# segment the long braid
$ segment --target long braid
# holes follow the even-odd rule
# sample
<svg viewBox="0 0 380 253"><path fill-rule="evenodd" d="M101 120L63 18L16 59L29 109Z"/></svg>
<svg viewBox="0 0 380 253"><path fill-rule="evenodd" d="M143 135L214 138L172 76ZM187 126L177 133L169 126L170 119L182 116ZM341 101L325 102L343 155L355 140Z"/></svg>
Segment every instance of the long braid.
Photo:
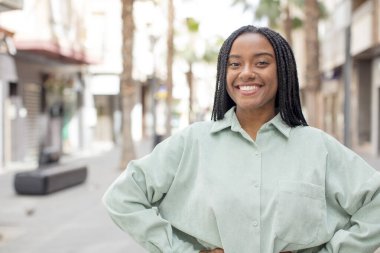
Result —
<svg viewBox="0 0 380 253"><path fill-rule="evenodd" d="M233 43L236 38L243 33L248 31L255 32L257 28L250 26L245 26L235 31L226 39L221 48L219 52L218 58L217 69L216 88L214 101L214 105L212 113L212 120L218 120L223 119L225 113L232 107L236 105L234 101L230 97L227 92L226 86L226 82L227 64L230 51Z"/></svg>
<svg viewBox="0 0 380 253"><path fill-rule="evenodd" d="M258 30L266 30L262 34L269 40L275 50L277 61L279 83L278 85L279 89L277 93L278 97L280 98L278 106L280 108L280 112L283 119L289 126L307 125L306 121L303 116L300 102L299 93L299 88L297 70L296 64L293 53L289 45L283 37L277 33L267 28L261 28Z"/></svg>
<svg viewBox="0 0 380 253"><path fill-rule="evenodd" d="M277 66L278 90L277 90L275 106L279 109L281 116L285 123L292 127L300 125L306 126L307 124L302 112L299 94L299 87L296 63L292 50L286 40L278 33L268 28L257 28L250 25L248 26L243 26L232 33L223 44L221 48L218 56L217 73L216 88L214 100L214 105L212 113L212 118L214 121L223 119L225 113L231 108L236 105L227 92L227 84L226 79L228 58L233 43L237 37L244 33L258 33L266 37L274 49Z"/></svg>

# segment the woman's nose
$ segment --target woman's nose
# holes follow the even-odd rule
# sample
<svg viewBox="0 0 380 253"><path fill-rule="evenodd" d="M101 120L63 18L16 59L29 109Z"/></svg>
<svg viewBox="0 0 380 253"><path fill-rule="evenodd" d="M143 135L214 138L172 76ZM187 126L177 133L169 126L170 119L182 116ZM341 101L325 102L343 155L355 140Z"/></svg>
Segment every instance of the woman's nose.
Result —
<svg viewBox="0 0 380 253"><path fill-rule="evenodd" d="M240 75L241 80L244 81L250 81L255 79L256 75L256 74L253 69L249 66L244 66L244 67L241 72Z"/></svg>

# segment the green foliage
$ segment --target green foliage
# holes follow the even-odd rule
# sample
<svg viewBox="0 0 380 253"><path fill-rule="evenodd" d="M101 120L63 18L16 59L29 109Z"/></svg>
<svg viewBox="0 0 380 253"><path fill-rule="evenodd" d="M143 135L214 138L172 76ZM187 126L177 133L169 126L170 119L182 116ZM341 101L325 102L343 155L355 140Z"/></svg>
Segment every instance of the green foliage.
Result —
<svg viewBox="0 0 380 253"><path fill-rule="evenodd" d="M297 29L302 27L303 25L303 21L298 17L293 17L292 20L292 28Z"/></svg>
<svg viewBox="0 0 380 253"><path fill-rule="evenodd" d="M187 19L186 17L186 23L188 31L192 33L197 33L199 31L199 27L200 23L193 18L192 17L188 17Z"/></svg>
<svg viewBox="0 0 380 253"><path fill-rule="evenodd" d="M203 60L207 63L213 63L217 61L218 54L218 50L216 48L212 47L208 47L205 52L203 56Z"/></svg>
<svg viewBox="0 0 380 253"><path fill-rule="evenodd" d="M212 63L216 62L219 50L223 42L223 38L216 38L212 39L211 38L212 42L208 41L206 44L206 48L204 54L201 56L197 56L192 46L194 45L189 45L189 47L185 48L182 50L177 51L177 55L185 60L190 63L199 62ZM187 30L192 36L196 36L199 31L200 23L192 17L188 17L187 19L186 17L185 23Z"/></svg>
<svg viewBox="0 0 380 253"><path fill-rule="evenodd" d="M325 5L324 5L322 1L318 1L319 12L320 14L320 19L326 19L328 16L328 12ZM304 8L305 4L305 0L291 0L292 3L296 6L302 9Z"/></svg>
<svg viewBox="0 0 380 253"><path fill-rule="evenodd" d="M243 6L244 10L245 11L249 10L253 12L255 16L255 19L260 20L264 18L268 18L269 26L273 28L278 28L281 21L282 23L281 17L282 9L281 5L280 0L260 0L257 6L250 4L248 0L234 0L231 5L239 5ZM329 16L326 8L324 4L320 1L318 1L320 16L321 19L325 19ZM303 21L300 17L296 17L292 16L292 28L296 29L303 27ZM303 10L305 4L305 0L288 0L288 4L296 6Z"/></svg>
<svg viewBox="0 0 380 253"><path fill-rule="evenodd" d="M271 1L265 0L260 0L259 4L256 9L254 13L255 13L255 18L259 20L264 18L264 17L268 18L269 22L270 27L274 27L278 26L278 21L280 17L281 13L281 9L280 2L279 0L269 0Z"/></svg>
<svg viewBox="0 0 380 253"><path fill-rule="evenodd" d="M219 52L219 50L221 47L224 41L224 38L222 37L217 37L215 41L207 43L205 52L202 58L202 60L206 62L207 63L216 63Z"/></svg>
<svg viewBox="0 0 380 253"><path fill-rule="evenodd" d="M299 7L302 8L303 8L305 4L305 0L291 0L291 1L294 5Z"/></svg>
<svg viewBox="0 0 380 253"><path fill-rule="evenodd" d="M329 14L325 5L320 1L318 3L319 7L320 17L320 19L327 19L329 15Z"/></svg>

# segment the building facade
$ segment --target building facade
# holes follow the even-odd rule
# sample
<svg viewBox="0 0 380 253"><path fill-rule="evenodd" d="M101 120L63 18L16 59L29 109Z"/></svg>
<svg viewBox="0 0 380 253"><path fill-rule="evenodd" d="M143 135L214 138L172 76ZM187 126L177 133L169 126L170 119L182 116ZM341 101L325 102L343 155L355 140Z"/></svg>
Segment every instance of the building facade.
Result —
<svg viewBox="0 0 380 253"><path fill-rule="evenodd" d="M89 27L93 25L99 14L92 10L91 0L72 1L31 0L25 2L20 10L9 12L1 12L0 17L0 27L13 34L14 50L12 58L13 62L14 70L14 76L0 77L1 81L6 84L2 86L3 103L1 108L2 116L2 161L0 166L2 171L19 166L37 166L42 163L56 162L63 154L72 154L83 151L91 147L95 139L97 120L97 109L94 102L94 98L90 91L92 73L88 70L91 64L99 64L103 59L102 38L100 33L96 40L91 35Z"/></svg>
<svg viewBox="0 0 380 253"><path fill-rule="evenodd" d="M323 120L323 128L341 141L357 150L370 153L378 156L380 152L380 140L379 136L380 122L380 89L380 18L380 0L338 0L336 1L323 1L329 10L329 20L323 21L321 35L321 61L322 80L321 87L322 107L321 116Z"/></svg>
<svg viewBox="0 0 380 253"><path fill-rule="evenodd" d="M11 123L12 121L21 119L23 115L23 111L11 106L13 101L16 104L20 104L18 98L14 99L15 89L16 88L18 79L16 71L14 56L16 52L14 42L14 32L11 31L5 28L0 25L0 98L2 102L0 104L0 173L6 162L11 158L10 147L10 137ZM0 13L23 9L23 1L11 1L0 1Z"/></svg>

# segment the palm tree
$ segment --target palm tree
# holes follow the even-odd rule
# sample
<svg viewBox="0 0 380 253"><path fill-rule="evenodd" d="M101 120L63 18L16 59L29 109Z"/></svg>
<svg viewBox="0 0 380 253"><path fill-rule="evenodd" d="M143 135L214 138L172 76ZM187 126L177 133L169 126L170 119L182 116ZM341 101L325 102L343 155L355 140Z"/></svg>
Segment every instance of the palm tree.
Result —
<svg viewBox="0 0 380 253"><path fill-rule="evenodd" d="M304 28L307 33L307 36L305 36L305 48L306 70L305 74L306 92L306 104L308 111L308 120L310 125L319 126L318 99L318 93L320 85L319 57L318 25L320 13L317 0L309 0L305 2L304 11L305 13Z"/></svg>
<svg viewBox="0 0 380 253"><path fill-rule="evenodd" d="M194 51L190 49L192 47L189 47L184 54L185 57L187 61L189 68L188 72L186 74L186 78L188 83L189 91L189 122L192 122L194 117L193 116L193 92L194 94L193 87L193 65L196 60L196 56ZM190 35L191 38L195 38L193 37L198 33L199 29L199 22L192 18L187 18L186 21L187 30ZM193 43L193 39L190 39L188 44Z"/></svg>
<svg viewBox="0 0 380 253"><path fill-rule="evenodd" d="M291 36L293 28L294 30L303 26L303 22L302 18L294 15L290 10L294 7L303 9L308 2L304 0L260 0L257 6L250 3L246 0L234 0L232 5L239 5L243 6L244 11L250 11L253 13L256 20L260 20L264 18L268 18L269 27L276 29L282 28L284 32L286 38L290 45L292 45L292 38ZM315 1L317 2L317 7L319 10L320 15L318 16L321 18L326 18L327 14L326 9L322 2ZM281 15L283 12L285 15Z"/></svg>
<svg viewBox="0 0 380 253"><path fill-rule="evenodd" d="M173 79L173 75L172 73L174 53L174 9L173 0L168 0L168 7L167 5L168 11L168 18L167 23L168 21L167 40L167 76L166 80L167 90L167 96L166 100L167 104L167 108L166 129L166 135L169 136L171 135L171 131L172 109L172 101Z"/></svg>
<svg viewBox="0 0 380 253"><path fill-rule="evenodd" d="M186 73L186 79L188 84L189 90L189 123L193 122L195 119L193 104L194 106L194 87L193 83L194 79L193 68L194 63L198 62L209 63L215 63L217 59L218 53L216 48L220 47L223 41L221 38L213 45L207 44L205 51L203 55L197 55L193 49L193 46L195 42L197 35L199 31L200 23L192 17L188 17L186 20L186 24L187 32L189 36L188 45L184 51L179 52L181 57L185 59L187 62L189 69Z"/></svg>
<svg viewBox="0 0 380 253"><path fill-rule="evenodd" d="M254 13L255 19L260 20L264 18L268 18L269 27L276 29L281 27L284 32L286 39L291 46L292 44L292 29L300 27L300 18L291 15L290 10L290 5L299 4L297 0L260 0L257 6L252 5L246 0L234 0L233 5L239 4L243 6L244 11L250 11ZM285 17L282 17L281 13L285 13Z"/></svg>
<svg viewBox="0 0 380 253"><path fill-rule="evenodd" d="M128 162L135 158L135 153L131 130L131 112L135 103L135 97L136 89L133 81L132 74L133 67L132 56L133 49L134 31L133 8L134 0L122 0L122 53L123 67L120 84L121 96L122 124L122 147L120 163L119 165L120 169L125 169Z"/></svg>

